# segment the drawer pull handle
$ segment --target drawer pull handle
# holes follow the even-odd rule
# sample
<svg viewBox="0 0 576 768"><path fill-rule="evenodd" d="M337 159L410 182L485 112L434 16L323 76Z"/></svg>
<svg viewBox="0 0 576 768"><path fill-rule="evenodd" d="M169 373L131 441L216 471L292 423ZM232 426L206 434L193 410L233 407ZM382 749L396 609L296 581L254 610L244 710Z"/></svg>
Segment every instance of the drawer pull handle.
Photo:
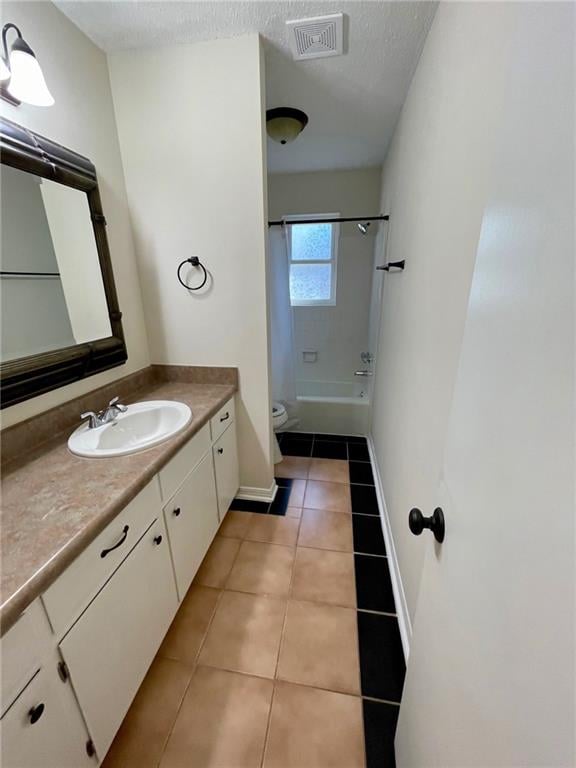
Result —
<svg viewBox="0 0 576 768"><path fill-rule="evenodd" d="M30 723L35 724L42 716L44 712L45 708L44 702L39 704L31 708L28 713Z"/></svg>
<svg viewBox="0 0 576 768"><path fill-rule="evenodd" d="M153 540L156 545L160 545L163 539L162 535L155 536Z"/></svg>
<svg viewBox="0 0 576 768"><path fill-rule="evenodd" d="M123 533L120 539L116 544L111 547L107 549L102 550L101 554L101 558L105 557L111 552L121 546L126 540L129 529L129 525L124 525Z"/></svg>
<svg viewBox="0 0 576 768"><path fill-rule="evenodd" d="M174 516L178 517L181 513L181 509L182 508L178 507L173 510L173 512Z"/></svg>
<svg viewBox="0 0 576 768"><path fill-rule="evenodd" d="M218 448L217 450L218 454L223 454L223 448Z"/></svg>
<svg viewBox="0 0 576 768"><path fill-rule="evenodd" d="M220 419L220 422L223 422L229 419L230 417L230 415L228 411L227 411L224 416L223 415Z"/></svg>

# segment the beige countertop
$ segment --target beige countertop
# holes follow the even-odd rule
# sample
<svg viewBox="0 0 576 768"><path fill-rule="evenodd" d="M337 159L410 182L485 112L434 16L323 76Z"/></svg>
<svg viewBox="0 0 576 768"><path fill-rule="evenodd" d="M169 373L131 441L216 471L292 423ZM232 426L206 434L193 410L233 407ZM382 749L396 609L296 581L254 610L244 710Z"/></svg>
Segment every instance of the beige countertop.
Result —
<svg viewBox="0 0 576 768"><path fill-rule="evenodd" d="M153 399L178 400L190 405L194 417L184 430L163 444L137 454L112 458L90 459L75 456L67 449L68 430L8 464L3 473L1 488L2 494L1 526L0 621L3 633L13 624L25 608L49 586L81 552L236 391L236 384L175 382L154 382L125 401Z"/></svg>

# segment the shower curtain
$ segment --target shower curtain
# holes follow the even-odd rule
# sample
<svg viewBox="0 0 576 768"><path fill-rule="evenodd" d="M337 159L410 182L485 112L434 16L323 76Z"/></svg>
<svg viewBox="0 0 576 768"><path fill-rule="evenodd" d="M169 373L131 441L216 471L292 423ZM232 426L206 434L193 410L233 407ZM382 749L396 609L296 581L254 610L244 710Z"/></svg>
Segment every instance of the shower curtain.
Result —
<svg viewBox="0 0 576 768"><path fill-rule="evenodd" d="M270 261L269 270L272 383L273 400L281 402L285 405L289 418L297 418L297 406L294 365L295 361L293 323L293 311L290 300L288 252L285 227L269 227Z"/></svg>

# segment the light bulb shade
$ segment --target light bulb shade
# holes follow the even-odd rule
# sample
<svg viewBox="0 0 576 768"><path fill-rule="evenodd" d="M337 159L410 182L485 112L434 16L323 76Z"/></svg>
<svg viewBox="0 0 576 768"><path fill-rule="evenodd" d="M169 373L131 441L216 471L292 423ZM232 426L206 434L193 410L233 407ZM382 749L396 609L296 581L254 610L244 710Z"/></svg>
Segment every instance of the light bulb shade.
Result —
<svg viewBox="0 0 576 768"><path fill-rule="evenodd" d="M308 116L302 111L294 108L286 107L281 107L268 110L266 113L266 124L267 132L270 138L284 145L295 140L308 123Z"/></svg>
<svg viewBox="0 0 576 768"><path fill-rule="evenodd" d="M10 65L11 77L7 90L15 98L22 102L37 106L50 106L54 104L54 100L48 88L43 74L33 52L22 38L18 38L12 46L10 57Z"/></svg>
<svg viewBox="0 0 576 768"><path fill-rule="evenodd" d="M10 71L3 58L0 56L0 82L4 82L10 79Z"/></svg>

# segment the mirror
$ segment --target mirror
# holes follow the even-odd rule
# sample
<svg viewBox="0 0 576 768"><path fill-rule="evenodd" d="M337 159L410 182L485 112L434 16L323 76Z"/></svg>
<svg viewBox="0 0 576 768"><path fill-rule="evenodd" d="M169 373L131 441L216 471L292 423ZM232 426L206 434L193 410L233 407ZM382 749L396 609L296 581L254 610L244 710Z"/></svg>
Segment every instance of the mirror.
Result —
<svg viewBox="0 0 576 768"><path fill-rule="evenodd" d="M2 231L0 261L0 362L112 336L104 288L86 195L80 191L4 165L0 167Z"/></svg>
<svg viewBox="0 0 576 768"><path fill-rule="evenodd" d="M94 166L85 158L2 118L0 180L1 190L0 289L0 376L2 407L25 399L124 362L127 358L112 272L105 227Z"/></svg>

